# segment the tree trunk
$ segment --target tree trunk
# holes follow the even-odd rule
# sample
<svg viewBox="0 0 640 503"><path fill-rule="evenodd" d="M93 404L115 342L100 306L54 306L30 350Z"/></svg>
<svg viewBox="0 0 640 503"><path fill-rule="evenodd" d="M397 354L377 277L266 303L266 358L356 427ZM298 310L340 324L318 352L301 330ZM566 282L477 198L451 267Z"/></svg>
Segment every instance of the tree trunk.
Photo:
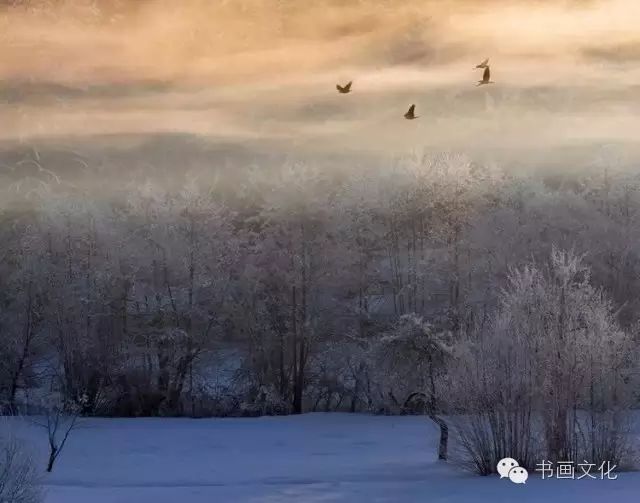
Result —
<svg viewBox="0 0 640 503"><path fill-rule="evenodd" d="M441 418L434 415L429 415L430 419L434 421L438 425L440 429L440 435L438 451L438 459L445 461L447 460L448 452L448 426L445 421Z"/></svg>
<svg viewBox="0 0 640 503"><path fill-rule="evenodd" d="M25 310L25 323L23 331L23 342L22 349L17 366L11 377L9 401L9 407L11 415L15 413L15 398L17 393L19 381L22 375L26 361L29 355L33 332L33 320L32 316L33 312L32 299L32 283L29 281L27 288L27 300Z"/></svg>
<svg viewBox="0 0 640 503"><path fill-rule="evenodd" d="M57 453L57 448L51 445L48 461L46 470L48 474L49 473L52 472L53 466L55 462Z"/></svg>
<svg viewBox="0 0 640 503"><path fill-rule="evenodd" d="M294 393L293 400L293 414L299 414L302 412L302 395L298 380L300 362L298 360L297 355L298 341L297 318L297 310L296 289L294 285L292 288L292 321L293 343L293 358L294 362L293 369L293 389Z"/></svg>
<svg viewBox="0 0 640 503"><path fill-rule="evenodd" d="M407 397L404 404L404 408L407 408L412 399L417 396L421 396L428 400L429 400L427 415L433 422L437 424L440 430L440 436L438 450L438 459L441 460L446 461L448 457L448 445L449 431L448 426L445 420L437 415L433 407L432 409L433 399L429 397L423 392L414 392Z"/></svg>

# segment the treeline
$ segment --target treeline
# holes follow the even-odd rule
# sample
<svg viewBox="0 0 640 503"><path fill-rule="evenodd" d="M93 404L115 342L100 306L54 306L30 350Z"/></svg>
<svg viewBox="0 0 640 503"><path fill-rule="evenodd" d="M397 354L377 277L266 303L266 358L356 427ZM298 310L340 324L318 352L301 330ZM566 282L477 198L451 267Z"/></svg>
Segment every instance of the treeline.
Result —
<svg viewBox="0 0 640 503"><path fill-rule="evenodd" d="M51 398L80 406L85 415L149 416L162 415L256 415L341 410L393 413L424 411L437 420L443 413L508 410L521 415L504 421L511 428L522 428L527 413L546 408L549 448L558 455L575 444L576 410L610 411L635 405L633 357L637 350L640 177L605 167L571 179L517 176L453 155L403 159L385 170L359 168L328 172L306 165L288 165L276 170L247 170L241 185L193 181L173 190L152 182L100 195L43 191L5 207L0 217L0 397L7 410L34 409Z"/></svg>

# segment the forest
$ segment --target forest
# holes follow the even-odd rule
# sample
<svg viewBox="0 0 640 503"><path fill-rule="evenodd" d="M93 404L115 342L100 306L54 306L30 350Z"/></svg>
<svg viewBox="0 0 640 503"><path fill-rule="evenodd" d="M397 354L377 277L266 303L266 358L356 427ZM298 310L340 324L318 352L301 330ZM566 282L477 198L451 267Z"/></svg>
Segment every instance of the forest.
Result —
<svg viewBox="0 0 640 503"><path fill-rule="evenodd" d="M177 189L158 183L128 184L102 198L48 189L46 178L5 185L11 201L2 216L0 389L4 410L32 414L55 407L85 416L249 416L294 414L313 411L344 411L383 414L426 414L440 425L445 438L452 425L477 472L493 472L495 456L475 452L499 449L484 437L494 435L526 464L542 449L554 459L590 451L624 458L623 426L638 403L637 386L640 176L606 162L586 168L583 174L556 176L547 171L522 174L475 162L462 154L422 154L399 158L388 167L327 170L296 162L263 171L250 166L229 180L190 178Z"/></svg>

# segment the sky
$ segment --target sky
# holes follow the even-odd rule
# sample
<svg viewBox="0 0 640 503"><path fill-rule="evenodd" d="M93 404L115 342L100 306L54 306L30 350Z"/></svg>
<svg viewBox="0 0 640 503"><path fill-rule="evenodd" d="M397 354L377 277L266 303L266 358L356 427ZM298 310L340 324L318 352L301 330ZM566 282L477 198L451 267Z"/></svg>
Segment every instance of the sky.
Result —
<svg viewBox="0 0 640 503"><path fill-rule="evenodd" d="M44 2L0 1L0 142L27 144L73 138L88 141L106 135L188 134L227 144L320 155L342 152L379 157L419 149L450 150L506 159L557 153L615 145L620 152L635 158L635 139L640 126L640 33L637 28L640 5L636 0L557 1L509 0L319 0L307 3L296 0L161 0L113 1L63 0ZM482 73L473 67L488 56L495 85L475 87ZM353 93L338 95L335 84L353 80ZM412 102L420 119L406 122L402 116Z"/></svg>

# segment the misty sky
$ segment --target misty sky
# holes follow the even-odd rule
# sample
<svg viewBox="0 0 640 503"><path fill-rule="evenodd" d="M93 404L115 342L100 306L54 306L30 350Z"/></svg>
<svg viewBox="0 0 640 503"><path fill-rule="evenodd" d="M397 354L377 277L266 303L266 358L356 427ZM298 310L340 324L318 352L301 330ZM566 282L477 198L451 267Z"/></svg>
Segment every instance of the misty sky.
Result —
<svg viewBox="0 0 640 503"><path fill-rule="evenodd" d="M170 132L195 134L218 141L302 151L388 153L420 148L451 149L499 156L504 153L615 144L635 155L631 145L640 129L640 30L640 3L635 0L569 1L374 0L301 2L296 0L81 1L29 2L31 7L3 7L0 23L2 42L0 57L0 140L28 142L50 139L115 134ZM481 73L472 67L487 56L491 58L493 86L474 87ZM335 83L354 80L352 95L337 95ZM419 121L406 121L401 117L410 103L416 103Z"/></svg>

